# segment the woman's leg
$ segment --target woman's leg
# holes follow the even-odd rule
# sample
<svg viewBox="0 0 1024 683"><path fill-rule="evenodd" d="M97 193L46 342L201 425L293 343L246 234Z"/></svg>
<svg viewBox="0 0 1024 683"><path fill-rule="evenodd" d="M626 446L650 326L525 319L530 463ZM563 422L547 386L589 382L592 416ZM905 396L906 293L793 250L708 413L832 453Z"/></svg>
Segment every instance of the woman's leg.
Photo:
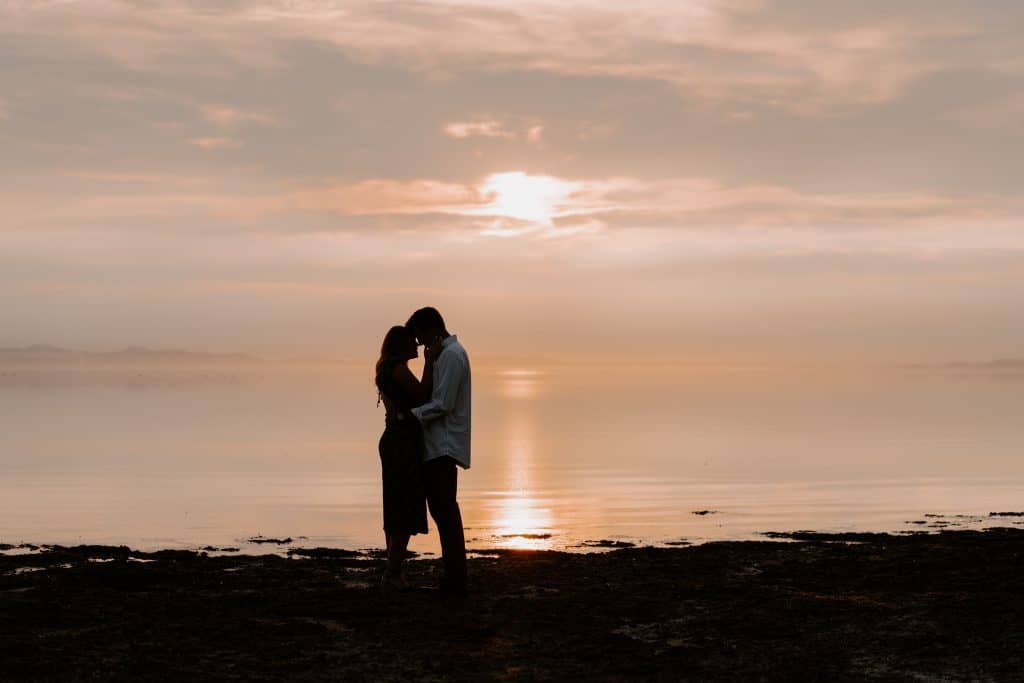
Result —
<svg viewBox="0 0 1024 683"><path fill-rule="evenodd" d="M402 565L406 554L410 536L408 533L389 533L387 539L387 565L389 572L399 576L402 572Z"/></svg>

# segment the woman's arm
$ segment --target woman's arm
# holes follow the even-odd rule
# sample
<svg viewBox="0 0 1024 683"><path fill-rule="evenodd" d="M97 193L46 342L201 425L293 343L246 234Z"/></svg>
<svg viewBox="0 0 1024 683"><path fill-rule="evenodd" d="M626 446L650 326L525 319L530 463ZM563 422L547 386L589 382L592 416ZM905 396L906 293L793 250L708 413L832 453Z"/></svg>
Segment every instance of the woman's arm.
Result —
<svg viewBox="0 0 1024 683"><path fill-rule="evenodd" d="M430 400L433 392L434 380L434 366L438 354L425 350L424 357L425 358L422 377L420 381L420 392L417 398L416 405L421 405Z"/></svg>
<svg viewBox="0 0 1024 683"><path fill-rule="evenodd" d="M422 380L417 379L407 366L399 365L394 368L392 377L406 392L413 400L413 404L417 406L425 403L430 400L433 390L433 370L436 356L432 354L425 354L425 360Z"/></svg>

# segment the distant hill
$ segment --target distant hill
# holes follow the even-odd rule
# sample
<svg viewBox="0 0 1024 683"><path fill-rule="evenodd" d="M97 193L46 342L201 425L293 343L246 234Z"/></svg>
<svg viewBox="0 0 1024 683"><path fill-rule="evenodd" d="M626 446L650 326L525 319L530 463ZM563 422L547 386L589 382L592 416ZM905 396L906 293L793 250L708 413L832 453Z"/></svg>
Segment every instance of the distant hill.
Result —
<svg viewBox="0 0 1024 683"><path fill-rule="evenodd" d="M1005 358L982 362L978 362L974 363L964 362L953 363L947 364L947 367L981 369L1004 370L1024 370L1024 358Z"/></svg>
<svg viewBox="0 0 1024 683"><path fill-rule="evenodd" d="M905 367L916 369L949 370L975 370L1005 372L1013 372L1024 371L1024 358L1002 358L986 361L971 362L967 361L956 361L941 363L917 363L909 364Z"/></svg>
<svg viewBox="0 0 1024 683"><path fill-rule="evenodd" d="M61 366L99 365L134 366L172 365L220 365L253 363L261 361L257 357L238 353L214 353L174 349L154 349L142 347L129 347L119 350L96 352L63 348L49 345L38 344L24 347L8 348L0 348L0 364L8 365Z"/></svg>

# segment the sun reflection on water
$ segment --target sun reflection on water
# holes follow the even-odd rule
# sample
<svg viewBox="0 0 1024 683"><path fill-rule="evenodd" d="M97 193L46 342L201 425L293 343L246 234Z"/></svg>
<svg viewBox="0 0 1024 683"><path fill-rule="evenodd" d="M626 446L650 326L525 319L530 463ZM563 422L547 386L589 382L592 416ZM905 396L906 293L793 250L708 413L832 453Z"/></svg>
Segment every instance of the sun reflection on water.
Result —
<svg viewBox="0 0 1024 683"><path fill-rule="evenodd" d="M545 549L552 546L553 516L550 508L544 506L536 497L535 472L535 438L532 418L526 410L519 409L509 413L505 442L507 469L505 479L506 487L494 508L491 522L495 543L498 547L522 549ZM507 377L506 382L528 383L531 392L535 390L535 378L518 375ZM516 398L524 397L519 395L511 395Z"/></svg>
<svg viewBox="0 0 1024 683"><path fill-rule="evenodd" d="M534 370L522 369L515 369L502 372L500 390L503 397L509 399L523 400L537 398L540 386L540 373Z"/></svg>
<svg viewBox="0 0 1024 683"><path fill-rule="evenodd" d="M519 491L501 501L494 524L496 545L506 548L527 549L544 549L552 547L552 517L550 509L542 507L525 491Z"/></svg>

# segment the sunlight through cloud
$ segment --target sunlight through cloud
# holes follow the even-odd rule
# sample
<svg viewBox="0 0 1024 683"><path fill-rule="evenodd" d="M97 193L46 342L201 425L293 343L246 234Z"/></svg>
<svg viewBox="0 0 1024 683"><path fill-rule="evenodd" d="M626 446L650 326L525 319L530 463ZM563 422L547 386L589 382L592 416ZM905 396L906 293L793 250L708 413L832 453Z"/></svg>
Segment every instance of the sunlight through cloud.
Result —
<svg viewBox="0 0 1024 683"><path fill-rule="evenodd" d="M445 134L453 138L462 139L472 137L490 137L509 138L515 136L512 132L506 129L500 121L492 120L487 120L483 121L463 122L455 122L445 125L444 130Z"/></svg>
<svg viewBox="0 0 1024 683"><path fill-rule="evenodd" d="M537 224L548 227L553 226L553 218L557 217L569 198L580 188L580 184L542 175L528 175L522 171L491 174L480 187L481 194L490 198L489 204L473 211L475 213L505 217Z"/></svg>

